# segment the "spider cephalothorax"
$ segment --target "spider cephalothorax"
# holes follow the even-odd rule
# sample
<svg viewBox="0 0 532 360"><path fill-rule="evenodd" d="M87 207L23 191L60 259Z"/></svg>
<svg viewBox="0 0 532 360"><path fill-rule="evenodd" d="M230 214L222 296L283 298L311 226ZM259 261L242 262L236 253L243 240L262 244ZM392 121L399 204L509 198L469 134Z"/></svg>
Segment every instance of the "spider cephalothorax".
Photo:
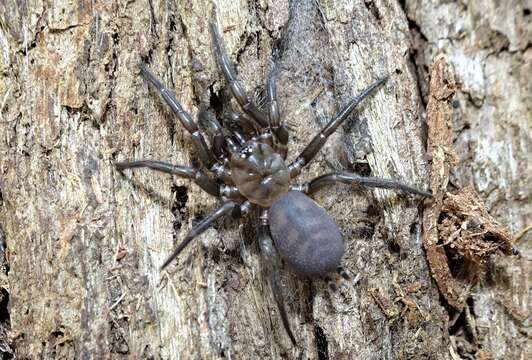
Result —
<svg viewBox="0 0 532 360"><path fill-rule="evenodd" d="M210 148L195 122L168 89L142 65L141 73L159 92L191 136L200 161L205 169L212 172L214 176L208 176L203 170L186 166L179 166L152 160L127 161L116 163L118 169L145 167L190 179L208 193L221 198L223 204L190 230L185 238L163 264L163 269L189 244L192 239L207 229L218 219L226 215L240 216L251 211L260 211L260 221L258 225L259 245L269 273L273 293L285 328L292 342L296 343L287 319L278 273L278 252L299 275L309 277L323 276L338 267L344 252L343 239L333 219L315 202L308 196L324 186L338 182L399 190L428 197L430 193L409 186L395 180L370 177L361 177L345 171L323 175L301 185L290 185L290 181L299 175L304 166L310 162L323 146L331 134L343 123L362 100L386 81L387 76L378 80L349 102L310 142L291 164L285 164L288 132L281 120L276 94L275 71L271 72L267 84L268 111L264 112L251 101L238 80L231 64L223 49L220 35L215 25L211 24L214 50L219 65L235 98L243 112L230 114L224 123L231 126L223 128L212 111L199 111L199 120L211 133Z"/></svg>
<svg viewBox="0 0 532 360"><path fill-rule="evenodd" d="M232 154L230 162L230 166L234 183L240 193L252 203L264 207L270 207L274 200L289 190L290 179L288 169L281 155L275 152L272 147L267 144L254 141L250 141L245 144L240 152Z"/></svg>

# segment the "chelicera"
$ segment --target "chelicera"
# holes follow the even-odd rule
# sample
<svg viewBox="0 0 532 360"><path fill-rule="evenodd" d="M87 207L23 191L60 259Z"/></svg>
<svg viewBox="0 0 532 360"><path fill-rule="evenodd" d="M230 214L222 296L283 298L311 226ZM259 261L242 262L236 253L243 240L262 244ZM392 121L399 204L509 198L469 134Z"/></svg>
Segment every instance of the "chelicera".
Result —
<svg viewBox="0 0 532 360"><path fill-rule="evenodd" d="M210 148L197 124L183 108L176 98L145 66L141 64L141 73L157 90L191 136L201 164L213 176L208 176L204 170L152 160L125 161L116 163L117 170L144 167L193 180L204 191L221 199L221 206L195 225L162 265L162 269L169 265L193 239L210 227L216 220L228 215L237 218L254 210L259 213L258 235L261 252L269 274L270 282L283 324L293 344L297 342L290 328L284 304L279 274L279 254L299 276L312 278L323 276L339 267L344 251L344 243L339 229L327 212L308 196L324 187L335 183L356 184L369 187L392 189L427 197L431 194L394 180L374 177L362 177L348 171L325 174L303 184L291 185L292 181L323 147L329 137L350 115L358 104L387 80L387 76L380 78L351 100L310 142L292 162L286 163L289 133L281 118L276 92L276 70L272 70L267 81L267 108L265 112L253 103L237 78L232 65L222 46L221 36L216 26L211 24L214 52L219 66L242 112L231 114L221 125L212 111L201 111L197 119L210 130Z"/></svg>

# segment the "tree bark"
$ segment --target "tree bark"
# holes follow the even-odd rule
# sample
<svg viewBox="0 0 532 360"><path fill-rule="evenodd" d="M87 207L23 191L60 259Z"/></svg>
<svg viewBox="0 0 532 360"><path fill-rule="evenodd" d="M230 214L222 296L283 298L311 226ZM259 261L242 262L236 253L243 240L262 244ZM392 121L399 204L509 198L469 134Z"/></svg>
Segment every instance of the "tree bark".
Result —
<svg viewBox="0 0 532 360"><path fill-rule="evenodd" d="M530 197L531 173L528 158L531 141L531 4L477 0L468 5L438 1L265 0L257 1L69 1L9 0L0 5L1 74L0 93L0 236L8 244L0 284L0 320L10 335L0 340L0 350L21 358L120 358L247 359L264 358L339 359L454 358L466 354L495 358L520 358L531 352L527 334L529 233L516 244L522 256L495 259L487 279L474 288L463 313L455 313L441 297L429 270L422 245L422 200L383 190L362 190L340 185L323 190L314 197L338 223L347 246L342 265L348 276L315 281L301 280L284 265L282 274L289 318L299 346L293 347L283 328L260 259L253 215L243 221L222 221L195 240L165 272L158 267L195 222L215 209L217 201L188 181L144 170L116 172L114 161L148 158L184 165L199 165L187 133L139 74L138 65L141 60L175 92L182 105L194 116L202 106L213 107L218 113L237 107L214 60L208 24L212 20L218 24L228 53L246 89L259 104L264 102L264 81L274 61L280 69L278 88L282 116L291 128L289 160L293 159L321 127L351 98L384 73L392 76L385 86L367 99L304 171L298 183L333 170L355 171L364 175L396 178L424 189L430 184L426 153L425 109L431 63L442 52L454 69L458 84L453 125L460 161L450 178L457 188L472 184L484 199L490 212L515 234L526 227L532 212Z"/></svg>

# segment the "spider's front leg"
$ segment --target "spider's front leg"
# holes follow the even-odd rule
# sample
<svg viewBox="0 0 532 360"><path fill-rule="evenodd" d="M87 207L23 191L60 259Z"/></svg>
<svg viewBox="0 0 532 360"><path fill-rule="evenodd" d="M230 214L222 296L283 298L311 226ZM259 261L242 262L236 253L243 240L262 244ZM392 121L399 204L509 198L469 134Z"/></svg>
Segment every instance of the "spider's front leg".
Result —
<svg viewBox="0 0 532 360"><path fill-rule="evenodd" d="M190 134L195 148L202 163L209 170L215 162L212 152L209 149L206 142L197 125L191 117L183 108L173 93L164 86L161 81L146 68L144 64L140 64L141 73L156 89L161 95L172 111L178 118L181 123Z"/></svg>
<svg viewBox="0 0 532 360"><path fill-rule="evenodd" d="M405 184L397 180L374 177L362 177L352 173L346 172L337 172L320 176L303 185L306 193L311 194L319 190L325 186L337 183L342 183L351 185L356 184L363 186L375 188L381 188L397 190L418 195L425 197L432 197L431 193Z"/></svg>
<svg viewBox="0 0 532 360"><path fill-rule="evenodd" d="M284 302L284 298L282 292L282 288L279 273L279 257L275 249L269 230L266 211L261 217L262 222L259 226L258 233L260 247L264 264L265 264L269 277L271 287L277 307L279 311L283 325L293 345L297 345L296 340L291 330Z"/></svg>
<svg viewBox="0 0 532 360"><path fill-rule="evenodd" d="M215 53L218 63L229 85L233 95L244 112L255 120L260 126L264 127L268 126L268 120L265 114L259 110L259 109L251 100L244 89L244 88L237 78L235 71L228 57L223 48L221 36L215 24L210 23Z"/></svg>
<svg viewBox="0 0 532 360"><path fill-rule="evenodd" d="M202 189L211 195L241 202L245 199L238 189L230 183L221 184L221 185L214 181L201 171L192 167L180 166L171 164L164 162L152 160L139 160L135 161L127 161L115 163L116 168L120 171L130 168L139 168L146 167L158 171L190 179L192 180ZM224 176L231 176L230 171L226 169L223 165L215 164L216 165L221 165L219 170L215 165L213 169L222 180Z"/></svg>
<svg viewBox="0 0 532 360"><path fill-rule="evenodd" d="M216 196L220 196L220 186L206 175L203 171L191 167L175 165L164 162L153 160L139 160L135 161L127 161L115 163L116 168L120 171L131 168L148 168L165 173L179 176L185 178L192 179L198 186L211 195Z"/></svg>
<svg viewBox="0 0 532 360"><path fill-rule="evenodd" d="M208 132L212 132L212 149L216 157L220 160L222 160L229 155L237 152L240 150L240 146L226 133L221 125L218 121L214 113L210 110L203 110L198 113L198 118L200 122L200 125L208 128Z"/></svg>
<svg viewBox="0 0 532 360"><path fill-rule="evenodd" d="M287 146L289 138L289 134L287 128L281 121L279 105L277 99L276 79L277 71L275 66L271 71L268 77L267 88L267 94L269 106L269 116L271 131L275 138L274 144L277 151L286 159L287 151Z"/></svg>
<svg viewBox="0 0 532 360"><path fill-rule="evenodd" d="M256 122L249 116L244 113L234 112L230 112L224 118L224 122L229 125L229 129L234 126L241 128L250 138L258 133L260 129Z"/></svg>

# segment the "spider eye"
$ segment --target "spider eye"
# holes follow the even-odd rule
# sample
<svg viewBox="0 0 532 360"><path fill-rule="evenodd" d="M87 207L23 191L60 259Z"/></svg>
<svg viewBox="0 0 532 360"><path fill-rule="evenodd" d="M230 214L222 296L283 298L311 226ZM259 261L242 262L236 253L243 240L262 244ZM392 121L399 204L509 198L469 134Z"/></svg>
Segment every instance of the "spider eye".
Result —
<svg viewBox="0 0 532 360"><path fill-rule="evenodd" d="M253 151L252 147L248 145L241 149L240 153L240 157L242 158L246 158L251 155Z"/></svg>

